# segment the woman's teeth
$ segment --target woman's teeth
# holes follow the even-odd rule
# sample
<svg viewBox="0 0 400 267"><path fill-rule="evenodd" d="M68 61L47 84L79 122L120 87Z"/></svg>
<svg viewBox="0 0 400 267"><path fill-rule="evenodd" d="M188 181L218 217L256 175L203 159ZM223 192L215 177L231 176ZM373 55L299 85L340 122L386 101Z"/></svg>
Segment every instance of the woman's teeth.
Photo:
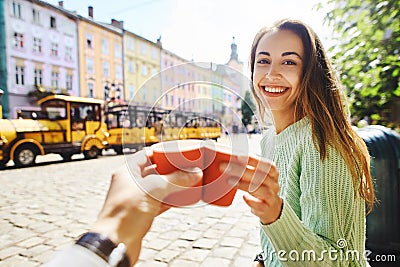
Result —
<svg viewBox="0 0 400 267"><path fill-rule="evenodd" d="M276 88L278 87L264 87L264 89L266 92L273 93L280 93L284 92L287 88L280 87Z"/></svg>

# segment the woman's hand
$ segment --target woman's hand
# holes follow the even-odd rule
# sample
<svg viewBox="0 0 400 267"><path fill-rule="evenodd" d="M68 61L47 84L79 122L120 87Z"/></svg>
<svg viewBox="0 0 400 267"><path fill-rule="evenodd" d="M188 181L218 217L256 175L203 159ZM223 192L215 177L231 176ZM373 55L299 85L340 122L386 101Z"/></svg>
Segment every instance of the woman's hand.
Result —
<svg viewBox="0 0 400 267"><path fill-rule="evenodd" d="M103 207L99 215L98 219L92 227L91 231L103 234L109 237L116 244L123 242L127 247L127 252L132 264L136 262L140 253L141 241L149 229L155 217L169 208L167 205L162 204L162 200L171 193L182 190L182 187L189 187L199 182L202 178L202 171L197 168L185 171L177 171L168 175L158 175L155 170L155 166L149 160L151 150L142 150L127 158L128 168L125 166L121 168L113 174L109 190Z"/></svg>
<svg viewBox="0 0 400 267"><path fill-rule="evenodd" d="M251 208L251 212L260 218L261 224L269 224L274 222L279 218L282 209L283 201L278 195L280 188L278 181L279 173L276 167L272 162L265 159L253 157L246 157L240 156L237 163L221 164L220 169L228 171L233 177L232 182L237 184L238 188L249 193L243 197L247 205ZM237 183L237 177L241 178Z"/></svg>

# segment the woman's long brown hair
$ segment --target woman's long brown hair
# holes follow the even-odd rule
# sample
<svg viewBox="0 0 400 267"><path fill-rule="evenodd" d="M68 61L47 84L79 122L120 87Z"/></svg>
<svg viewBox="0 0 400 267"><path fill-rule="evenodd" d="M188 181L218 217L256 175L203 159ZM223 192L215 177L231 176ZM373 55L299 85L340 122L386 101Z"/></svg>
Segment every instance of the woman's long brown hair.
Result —
<svg viewBox="0 0 400 267"><path fill-rule="evenodd" d="M266 34L275 30L288 30L296 34L301 38L304 48L304 59L301 82L299 88L300 92L295 104L295 122L306 116L311 123L313 139L320 153L321 160L326 159L328 146L331 146L338 150L341 155L344 159L352 175L354 190L358 187L359 195L365 200L368 205L368 213L372 210L375 198L372 179L370 171L370 158L368 150L364 141L353 129L347 117L344 105L345 96L341 94L340 84L327 57L320 40L311 28L299 21L293 20L281 20L272 27L261 29L256 35L252 45L250 59L251 81L251 90L256 102L262 118L264 117L265 107L254 88L253 79L256 51L260 39Z"/></svg>

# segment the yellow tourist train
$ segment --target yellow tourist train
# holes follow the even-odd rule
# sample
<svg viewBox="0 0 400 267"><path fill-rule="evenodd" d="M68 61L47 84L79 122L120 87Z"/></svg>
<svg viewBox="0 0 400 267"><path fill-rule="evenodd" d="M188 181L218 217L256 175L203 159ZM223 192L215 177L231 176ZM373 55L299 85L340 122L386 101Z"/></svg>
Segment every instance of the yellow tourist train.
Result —
<svg viewBox="0 0 400 267"><path fill-rule="evenodd" d="M183 114L157 108L125 105L104 106L104 101L96 99L61 95L50 95L38 101L40 109L36 111L25 111L16 119L0 119L0 169L4 167L11 159L17 167L34 166L37 156L53 153L61 155L65 161L71 160L72 155L82 153L86 159L92 159L97 157L106 149L112 148L119 154L123 153L123 149L127 148L137 150L160 141L195 138L202 139L217 139L221 134L221 128L213 121L195 114Z"/></svg>
<svg viewBox="0 0 400 267"><path fill-rule="evenodd" d="M96 158L108 144L107 139L109 135L106 124L102 120L101 116L103 101L101 100L61 95L51 95L38 101L40 107L40 111L31 111L30 118L4 119L0 119L0 166L4 166L9 160L13 160L15 165L19 167L24 166L31 166L35 164L35 160L37 156L52 153L60 154L64 160L70 160L72 155L83 153L86 159Z"/></svg>
<svg viewBox="0 0 400 267"><path fill-rule="evenodd" d="M221 135L221 128L217 122L208 116L204 116L194 113L186 113L174 111L153 107L126 105L115 105L117 106L108 107L105 115L105 119L110 135L108 139L109 147L113 148L120 155L125 148L138 150L146 146L162 141L190 139L212 139L217 140Z"/></svg>

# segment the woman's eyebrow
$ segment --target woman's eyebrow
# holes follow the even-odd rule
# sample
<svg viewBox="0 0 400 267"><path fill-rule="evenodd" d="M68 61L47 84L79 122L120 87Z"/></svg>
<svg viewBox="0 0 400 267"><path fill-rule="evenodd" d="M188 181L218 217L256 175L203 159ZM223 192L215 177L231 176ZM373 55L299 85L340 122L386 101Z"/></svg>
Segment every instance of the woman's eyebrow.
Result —
<svg viewBox="0 0 400 267"><path fill-rule="evenodd" d="M285 52L281 54L282 58L284 56L295 55L301 59L303 58L296 52ZM270 53L265 51L261 51L256 55L263 55L270 56Z"/></svg>
<svg viewBox="0 0 400 267"><path fill-rule="evenodd" d="M256 55L265 55L270 56L270 53L265 51L261 51Z"/></svg>
<svg viewBox="0 0 400 267"><path fill-rule="evenodd" d="M295 55L301 59L303 58L296 52L284 52L284 54L283 52L281 56Z"/></svg>

